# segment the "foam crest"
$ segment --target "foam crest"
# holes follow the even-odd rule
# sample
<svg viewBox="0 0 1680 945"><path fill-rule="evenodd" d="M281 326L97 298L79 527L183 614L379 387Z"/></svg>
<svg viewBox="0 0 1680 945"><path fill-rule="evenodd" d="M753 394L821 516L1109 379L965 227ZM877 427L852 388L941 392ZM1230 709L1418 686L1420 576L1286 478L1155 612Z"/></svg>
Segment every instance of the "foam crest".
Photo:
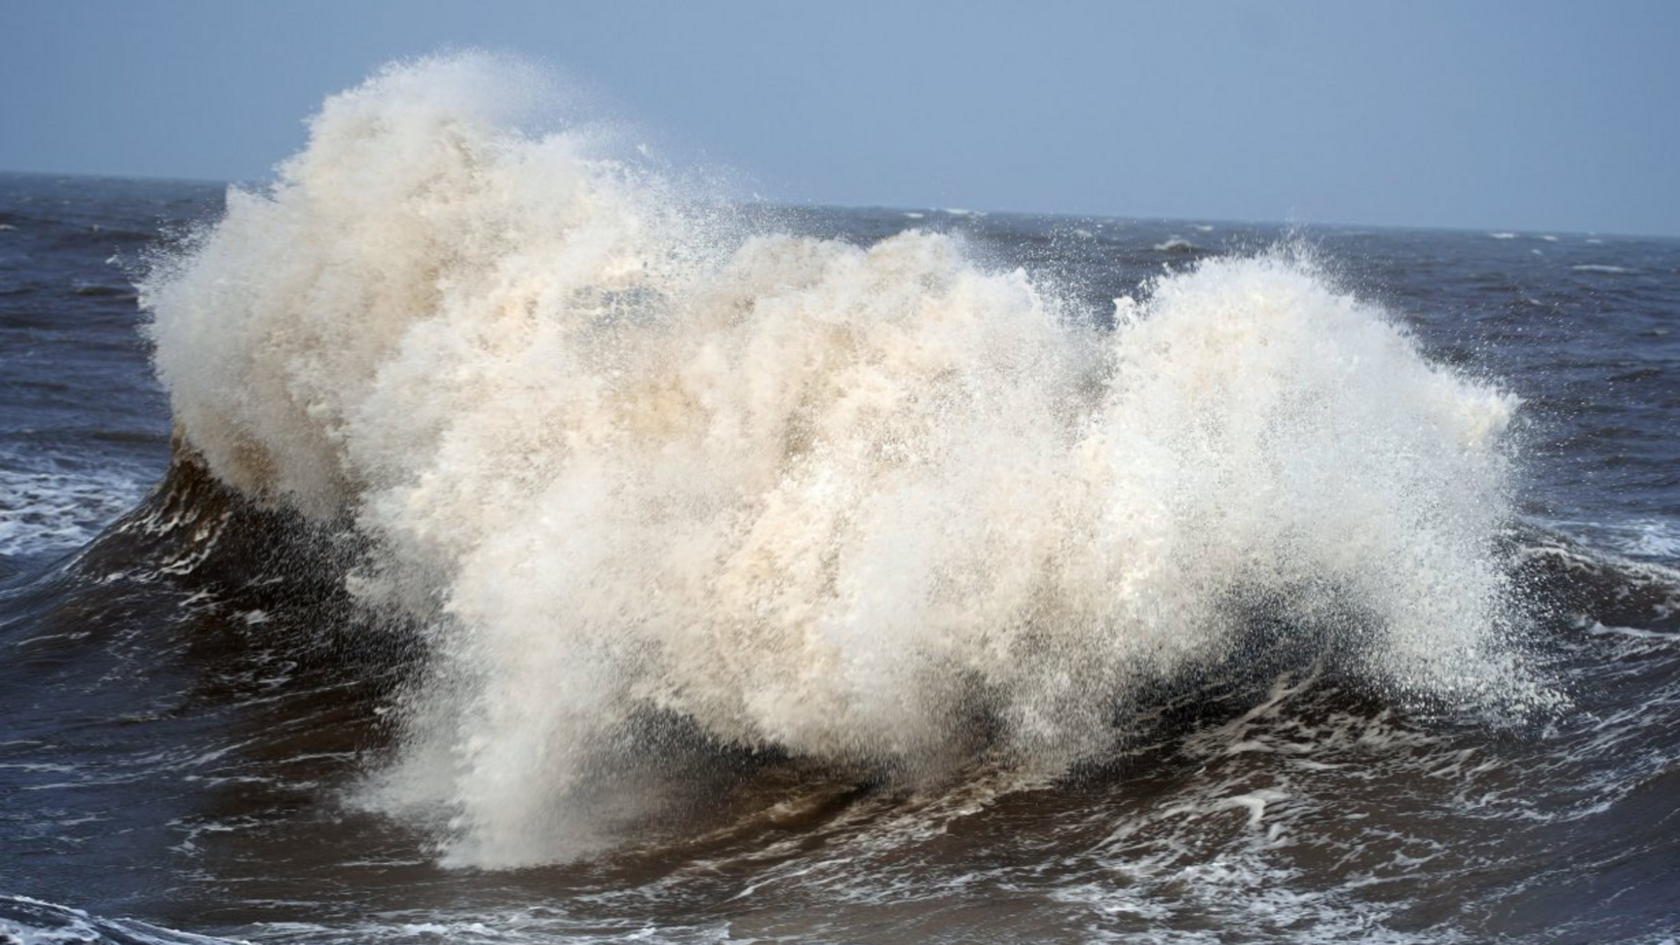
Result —
<svg viewBox="0 0 1680 945"><path fill-rule="evenodd" d="M1112 741L1116 706L1140 685L1240 651L1255 612L1352 653L1373 678L1424 694L1469 697L1511 681L1502 573L1490 544L1507 513L1509 396L1429 363L1381 311L1336 291L1311 263L1286 253L1207 261L1119 304L1116 331L1024 271L994 272L971 261L958 240L912 229L868 247L746 231L643 168L612 156L611 138L582 125L538 135L514 130L535 80L490 58L469 56L395 67L327 103L270 192L232 193L226 217L144 285L158 367L185 435L217 476L258 499L353 523L378 549L350 580L369 601L402 608L427 623L431 671L406 697L408 747L378 802L448 811L451 860L498 867L564 858L603 840L615 813L596 789L621 755L647 752L648 713L681 716L710 738L848 764L936 766L980 749L1053 768Z"/></svg>

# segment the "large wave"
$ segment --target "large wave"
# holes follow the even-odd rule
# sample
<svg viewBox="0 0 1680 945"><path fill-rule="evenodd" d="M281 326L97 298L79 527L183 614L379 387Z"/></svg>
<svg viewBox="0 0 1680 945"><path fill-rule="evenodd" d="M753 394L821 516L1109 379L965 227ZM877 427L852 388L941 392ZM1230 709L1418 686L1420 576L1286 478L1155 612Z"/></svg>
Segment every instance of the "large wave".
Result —
<svg viewBox="0 0 1680 945"><path fill-rule="evenodd" d="M596 839L574 800L626 753L657 751L639 718L677 717L711 740L842 764L919 769L980 752L1052 771L1113 741L1116 706L1140 688L1192 667L1247 658L1244 640L1261 612L1381 686L1423 697L1475 702L1525 691L1510 642L1516 623L1495 541L1510 512L1512 396L1428 361L1381 309L1342 292L1299 252L1216 259L1159 279L1113 313L1088 311L1049 281L976 263L959 238L913 230L864 246L765 232L624 153L613 135L589 124L534 125L549 101L535 70L478 54L394 66L322 106L304 149L265 191L233 190L225 217L155 268L142 287L157 364L184 439L216 476L256 501L351 525L373 548L346 581L368 606L393 608L423 627L429 667L404 697L404 752L369 796L393 809L446 811L450 861L500 867L565 858Z"/></svg>

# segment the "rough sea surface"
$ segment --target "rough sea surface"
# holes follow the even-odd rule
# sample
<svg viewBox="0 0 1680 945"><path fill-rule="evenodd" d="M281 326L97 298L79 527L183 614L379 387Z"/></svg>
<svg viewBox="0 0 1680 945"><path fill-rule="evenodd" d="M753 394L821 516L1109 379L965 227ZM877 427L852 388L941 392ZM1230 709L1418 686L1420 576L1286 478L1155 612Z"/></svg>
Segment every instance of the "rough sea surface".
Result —
<svg viewBox="0 0 1680 945"><path fill-rule="evenodd" d="M468 58L393 69L324 106L308 146L266 187L0 174L0 942L1672 942L1680 913L1680 241L1599 234L1379 230L877 209L783 209L709 198L579 126L537 135L510 116L497 64Z"/></svg>

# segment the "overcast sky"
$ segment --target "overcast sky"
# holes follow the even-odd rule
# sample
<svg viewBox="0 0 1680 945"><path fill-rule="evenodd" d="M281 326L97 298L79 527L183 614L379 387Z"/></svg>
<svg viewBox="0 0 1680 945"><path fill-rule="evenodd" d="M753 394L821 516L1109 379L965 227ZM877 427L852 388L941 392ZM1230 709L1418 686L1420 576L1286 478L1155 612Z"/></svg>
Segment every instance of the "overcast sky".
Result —
<svg viewBox="0 0 1680 945"><path fill-rule="evenodd" d="M308 2L0 0L7 50L0 60L0 169L258 181L305 140L303 122L325 95L356 84L385 61L464 46L505 50L557 67L674 153L739 170L766 197L789 202L1061 212L1079 214L1680 235L1680 1L1241 2L696 2Z"/></svg>

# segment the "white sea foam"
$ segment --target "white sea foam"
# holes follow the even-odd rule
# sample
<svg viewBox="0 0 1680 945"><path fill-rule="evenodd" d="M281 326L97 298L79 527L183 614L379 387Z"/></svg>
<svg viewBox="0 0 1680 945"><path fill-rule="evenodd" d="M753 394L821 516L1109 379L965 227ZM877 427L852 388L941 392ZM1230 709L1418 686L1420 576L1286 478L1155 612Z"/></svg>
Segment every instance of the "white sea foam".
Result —
<svg viewBox="0 0 1680 945"><path fill-rule="evenodd" d="M1048 769L1108 743L1114 704L1141 683L1231 655L1243 628L1232 606L1280 607L1294 627L1355 648L1373 680L1421 694L1471 699L1523 691L1505 648L1504 583L1489 546L1507 512L1506 425L1514 398L1428 362L1381 310L1336 291L1314 265L1287 252L1209 261L1151 284L1113 332L1027 272L988 271L950 237L911 230L867 247L742 230L614 152L610 139L582 125L540 135L520 130L499 61L470 55L397 67L326 103L271 192L232 191L225 219L144 283L158 370L186 435L218 477L250 494L321 518L348 514L380 550L352 584L368 601L404 608L428 623L432 673L406 699L407 751L372 799L390 809L446 812L450 861L500 867L575 856L617 812L578 800L636 743L627 720L649 706L686 717L712 738L834 761L916 765L960 749L977 714L989 717L993 748Z"/></svg>
<svg viewBox="0 0 1680 945"><path fill-rule="evenodd" d="M97 918L81 910L18 895L0 895L0 942L19 945L71 945L78 943L119 941L136 945L248 945L241 940L221 939L170 930L133 919L121 920Z"/></svg>
<svg viewBox="0 0 1680 945"><path fill-rule="evenodd" d="M1570 535L1583 542L1600 554L1607 552L1614 556L1630 556L1640 559L1665 559L1670 562L1680 561L1680 522L1662 518L1634 518L1615 521L1592 521L1576 519L1536 519L1536 524Z"/></svg>
<svg viewBox="0 0 1680 945"><path fill-rule="evenodd" d="M89 541L102 527L132 507L146 491L150 471L112 469L70 470L28 468L21 457L5 457L11 468L0 468L0 556L43 554L75 548Z"/></svg>

